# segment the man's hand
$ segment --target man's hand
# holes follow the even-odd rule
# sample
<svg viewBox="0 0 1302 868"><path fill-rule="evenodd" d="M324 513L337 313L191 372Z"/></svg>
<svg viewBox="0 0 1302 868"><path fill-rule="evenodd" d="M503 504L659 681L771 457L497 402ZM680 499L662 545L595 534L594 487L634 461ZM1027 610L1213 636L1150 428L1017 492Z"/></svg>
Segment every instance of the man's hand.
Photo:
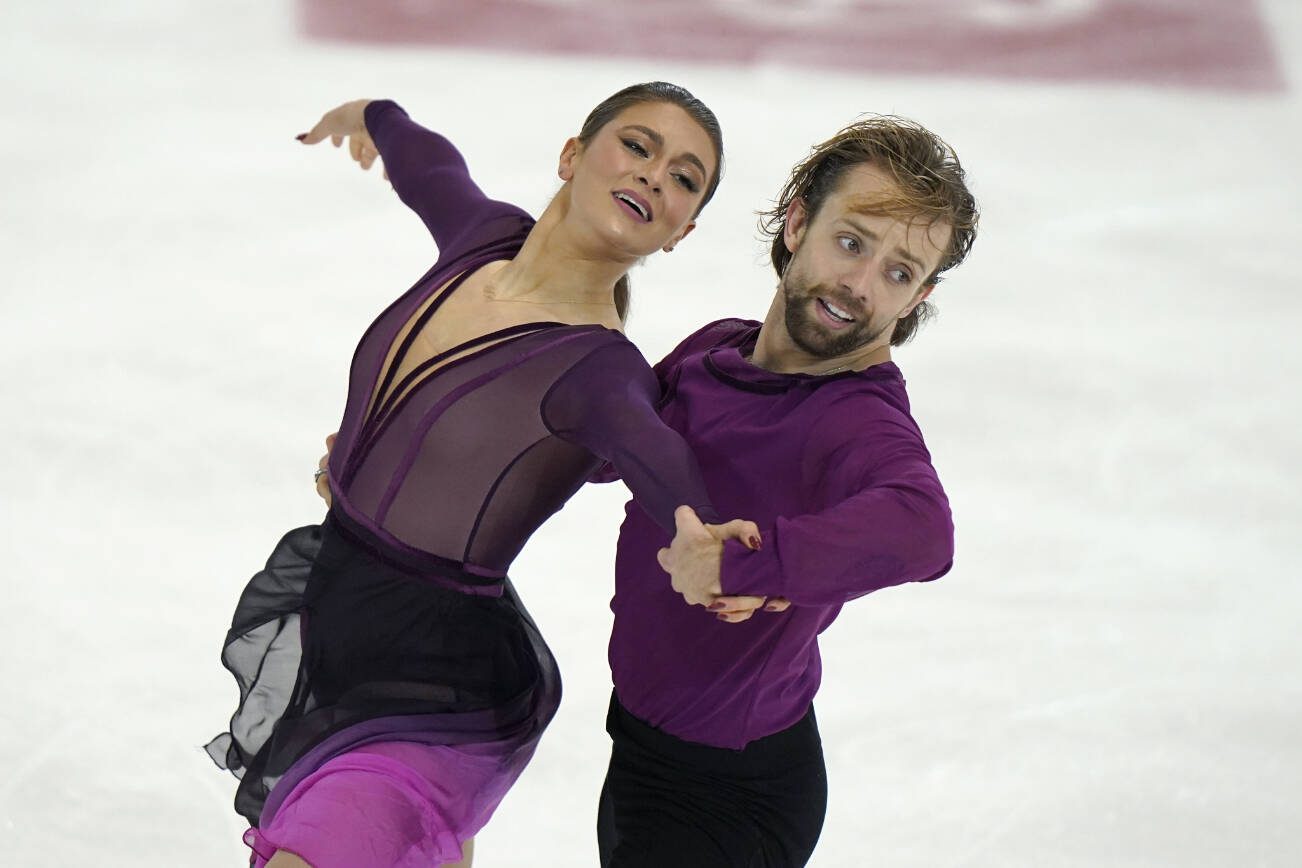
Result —
<svg viewBox="0 0 1302 868"><path fill-rule="evenodd" d="M328 508L332 502L328 476L328 465L330 454L337 436L337 432L330 435L325 439L326 453L319 459L316 477L316 490L318 494L325 502Z"/></svg>
<svg viewBox="0 0 1302 868"><path fill-rule="evenodd" d="M365 170L369 170L379 155L378 151L365 126L364 111L370 100L363 99L345 103L326 113L309 132L297 136L298 140L307 145L317 144L329 137L335 147L340 147L347 138L349 146L349 155Z"/></svg>

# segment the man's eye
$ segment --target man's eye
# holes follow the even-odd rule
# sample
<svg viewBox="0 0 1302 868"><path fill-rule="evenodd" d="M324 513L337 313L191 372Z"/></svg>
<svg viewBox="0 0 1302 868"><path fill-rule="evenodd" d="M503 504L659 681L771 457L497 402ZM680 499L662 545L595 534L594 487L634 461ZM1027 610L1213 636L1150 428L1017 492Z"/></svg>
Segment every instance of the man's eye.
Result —
<svg viewBox="0 0 1302 868"><path fill-rule="evenodd" d="M624 140L625 146L631 151L640 156L645 157L649 155L645 148L638 142L634 140Z"/></svg>
<svg viewBox="0 0 1302 868"><path fill-rule="evenodd" d="M906 269L893 269L890 273L892 278L896 283L903 284L907 284L911 282L912 276L910 272Z"/></svg>
<svg viewBox="0 0 1302 868"><path fill-rule="evenodd" d="M854 253L858 253L860 248L858 240L848 236L841 236L838 240L840 246L848 252Z"/></svg>

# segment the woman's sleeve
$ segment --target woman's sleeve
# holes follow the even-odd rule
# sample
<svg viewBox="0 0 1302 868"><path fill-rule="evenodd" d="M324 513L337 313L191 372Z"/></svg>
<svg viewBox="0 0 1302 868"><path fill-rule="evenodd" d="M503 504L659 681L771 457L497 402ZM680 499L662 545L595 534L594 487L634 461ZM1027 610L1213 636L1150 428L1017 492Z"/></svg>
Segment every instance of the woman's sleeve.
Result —
<svg viewBox="0 0 1302 868"><path fill-rule="evenodd" d="M415 123L399 105L387 99L369 102L364 111L366 128L378 150L388 177L400 199L422 219L440 250L446 250L465 230L495 216L499 211L515 207L488 198L473 181L463 157L448 139Z"/></svg>
<svg viewBox="0 0 1302 868"><path fill-rule="evenodd" d="M540 409L544 424L558 437L581 445L598 457L609 462L628 486L638 504L671 535L675 531L674 511L680 504L692 507L704 522L717 523L719 518L708 498L697 462L683 438L659 418L656 408L660 394L658 381L639 351L625 340L597 348L571 367L549 390Z"/></svg>
<svg viewBox="0 0 1302 868"><path fill-rule="evenodd" d="M733 318L712 322L699 329L680 342L677 347L651 368L657 379L657 406L661 408L670 397L670 391L677 377L678 368L689 355L718 345L722 339L737 332L739 328L748 328L759 324ZM608 483L620 480L619 471L606 461L589 476L588 481L594 483Z"/></svg>

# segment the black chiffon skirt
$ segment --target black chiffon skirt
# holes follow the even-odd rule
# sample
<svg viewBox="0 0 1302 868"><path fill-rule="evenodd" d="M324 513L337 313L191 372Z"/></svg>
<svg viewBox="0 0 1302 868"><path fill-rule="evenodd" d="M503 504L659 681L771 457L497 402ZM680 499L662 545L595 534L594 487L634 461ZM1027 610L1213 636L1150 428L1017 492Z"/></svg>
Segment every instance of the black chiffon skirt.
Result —
<svg viewBox="0 0 1302 868"><path fill-rule="evenodd" d="M323 525L300 528L287 533L241 595L221 657L239 685L240 702L228 729L205 746L214 761L240 778L234 806L254 827L266 822L291 789L325 762L356 747L380 741L404 741L431 745L498 744L529 753L556 711L561 693L556 662L508 580L498 596L467 594L436 583L394 562L331 515Z"/></svg>

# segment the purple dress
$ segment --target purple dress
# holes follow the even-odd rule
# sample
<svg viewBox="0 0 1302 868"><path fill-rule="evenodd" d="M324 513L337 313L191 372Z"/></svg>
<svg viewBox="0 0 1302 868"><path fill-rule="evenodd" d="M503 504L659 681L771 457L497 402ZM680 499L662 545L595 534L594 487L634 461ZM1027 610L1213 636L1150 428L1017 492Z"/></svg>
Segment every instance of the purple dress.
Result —
<svg viewBox="0 0 1302 868"><path fill-rule="evenodd" d="M289 532L242 594L222 656L239 683L242 701L229 729L207 747L217 763L241 776L235 806L254 826L246 836L259 866L279 848L294 852L318 868L434 865L460 859L461 843L480 829L529 760L560 699L560 681L554 660L507 578L508 568L531 534L606 460L616 468L649 516L671 533L675 506L691 505L708 521L717 520L688 447L656 414L660 385L639 351L621 334L601 326L535 322L483 335L395 375L420 329L468 276L489 262L514 258L534 221L514 205L488 199L472 182L462 157L447 140L413 123L398 106L385 100L368 105L364 118L397 193L426 223L440 251L436 265L376 319L363 336L353 358L347 402L329 466L333 504L325 523Z"/></svg>

